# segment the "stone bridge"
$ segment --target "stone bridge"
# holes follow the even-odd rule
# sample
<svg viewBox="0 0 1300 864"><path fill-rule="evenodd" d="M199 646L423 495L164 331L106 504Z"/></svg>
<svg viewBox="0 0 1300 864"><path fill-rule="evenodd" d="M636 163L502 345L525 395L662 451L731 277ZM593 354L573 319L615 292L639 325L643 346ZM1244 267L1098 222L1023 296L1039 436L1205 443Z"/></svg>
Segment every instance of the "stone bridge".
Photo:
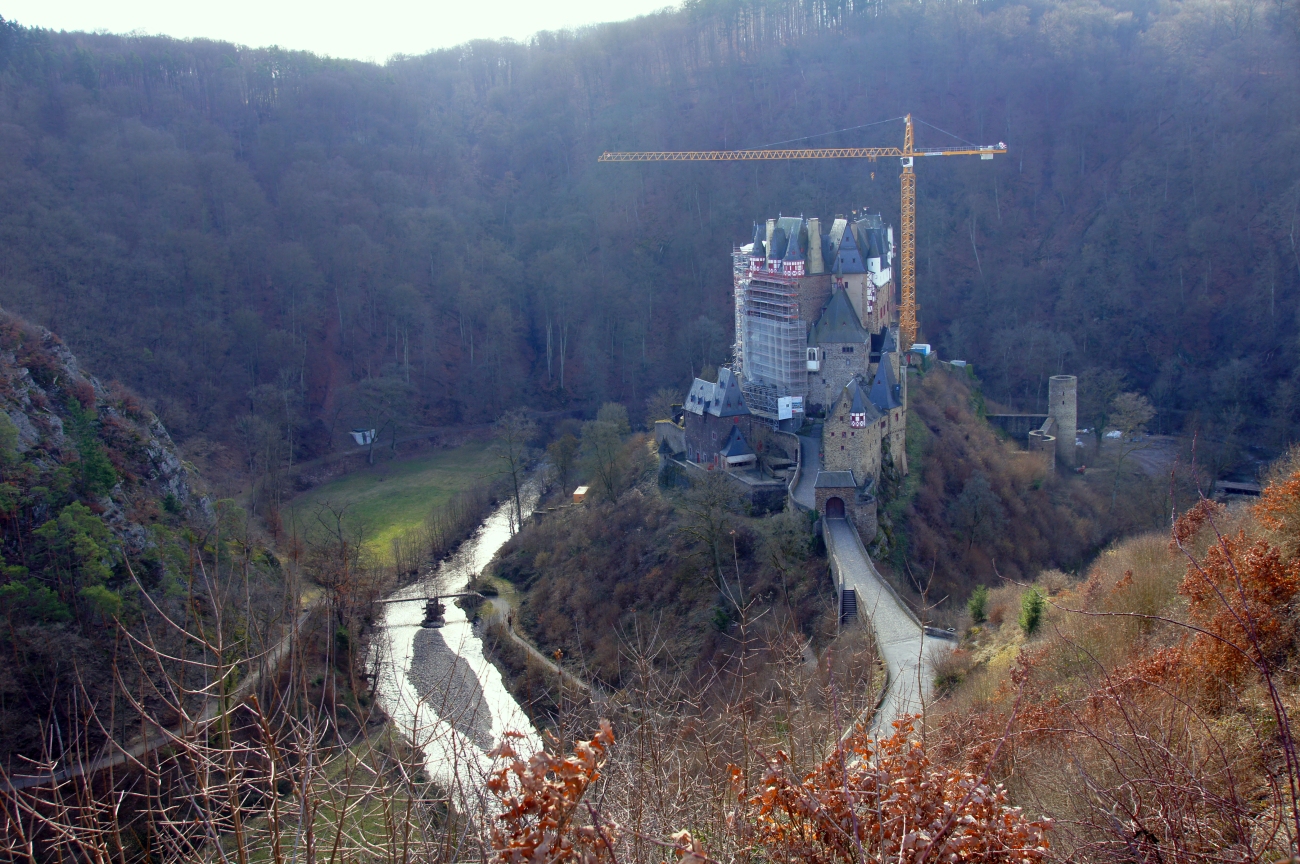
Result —
<svg viewBox="0 0 1300 864"><path fill-rule="evenodd" d="M874 567L853 525L845 519L827 518L824 522L824 535L840 608L841 621L855 616L870 623L888 676L885 694L871 724L874 734L892 734L892 722L902 715L919 713L932 696L935 661L954 647L955 639L944 632L924 627Z"/></svg>

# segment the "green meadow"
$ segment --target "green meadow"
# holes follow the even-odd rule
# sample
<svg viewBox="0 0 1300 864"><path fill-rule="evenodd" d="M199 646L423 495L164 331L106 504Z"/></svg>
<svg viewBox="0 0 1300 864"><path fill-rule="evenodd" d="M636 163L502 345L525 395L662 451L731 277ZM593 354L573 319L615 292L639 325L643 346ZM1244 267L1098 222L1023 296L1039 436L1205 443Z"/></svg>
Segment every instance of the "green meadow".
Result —
<svg viewBox="0 0 1300 864"><path fill-rule="evenodd" d="M349 519L363 528L367 546L377 551L387 551L394 537L421 524L432 508L445 502L455 493L481 483L490 482L498 461L488 443L476 442L457 447L390 461L385 460L331 480L300 495L291 502L285 515L286 530L296 521L301 531L310 531L322 504L328 503L335 507L346 505Z"/></svg>

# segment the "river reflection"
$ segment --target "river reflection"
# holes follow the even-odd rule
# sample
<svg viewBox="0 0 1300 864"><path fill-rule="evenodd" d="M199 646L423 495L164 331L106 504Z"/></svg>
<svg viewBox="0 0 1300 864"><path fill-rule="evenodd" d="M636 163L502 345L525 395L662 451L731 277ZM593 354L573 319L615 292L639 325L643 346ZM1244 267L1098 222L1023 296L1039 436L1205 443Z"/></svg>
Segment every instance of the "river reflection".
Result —
<svg viewBox="0 0 1300 864"><path fill-rule="evenodd" d="M411 598L411 602L383 603L371 663L377 666L375 692L382 706L407 738L424 752L427 773L463 803L482 800L483 781L493 762L486 754L506 732L522 733L513 747L528 756L542 745L523 710L507 690L499 670L484 657L483 645L460 607L446 600L446 624L441 628L423 629L423 597L462 591L511 536L512 500L501 504L457 551L423 579L389 596L390 601ZM535 507L539 490L532 480L525 485L522 505L526 519Z"/></svg>

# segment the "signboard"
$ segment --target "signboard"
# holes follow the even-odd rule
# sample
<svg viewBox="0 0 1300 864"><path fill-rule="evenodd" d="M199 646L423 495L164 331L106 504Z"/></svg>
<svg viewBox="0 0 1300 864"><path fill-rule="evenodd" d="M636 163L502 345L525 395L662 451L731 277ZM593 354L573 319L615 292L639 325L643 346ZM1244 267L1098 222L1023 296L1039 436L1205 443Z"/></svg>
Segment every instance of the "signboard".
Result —
<svg viewBox="0 0 1300 864"><path fill-rule="evenodd" d="M804 413L804 397L800 396L791 397L791 409L793 413L798 414Z"/></svg>
<svg viewBox="0 0 1300 864"><path fill-rule="evenodd" d="M792 407L793 397L778 397L778 420L785 420L791 419L793 415L793 409Z"/></svg>

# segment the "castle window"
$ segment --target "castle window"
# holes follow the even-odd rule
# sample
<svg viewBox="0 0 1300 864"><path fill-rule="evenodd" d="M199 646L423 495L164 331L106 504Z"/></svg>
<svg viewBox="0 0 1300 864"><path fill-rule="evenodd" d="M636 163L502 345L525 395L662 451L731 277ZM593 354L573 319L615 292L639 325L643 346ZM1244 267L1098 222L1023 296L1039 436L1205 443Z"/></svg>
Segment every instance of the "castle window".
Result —
<svg viewBox="0 0 1300 864"><path fill-rule="evenodd" d="M841 433L841 437L847 437L847 433L846 433L842 431Z"/></svg>
<svg viewBox="0 0 1300 864"><path fill-rule="evenodd" d="M854 347L847 345L842 347L842 353L854 353Z"/></svg>
<svg viewBox="0 0 1300 864"><path fill-rule="evenodd" d="M844 449L845 451L845 448L843 444L841 447L842 452Z"/></svg>
<svg viewBox="0 0 1300 864"><path fill-rule="evenodd" d="M850 432L850 437L856 436L854 432Z"/></svg>

